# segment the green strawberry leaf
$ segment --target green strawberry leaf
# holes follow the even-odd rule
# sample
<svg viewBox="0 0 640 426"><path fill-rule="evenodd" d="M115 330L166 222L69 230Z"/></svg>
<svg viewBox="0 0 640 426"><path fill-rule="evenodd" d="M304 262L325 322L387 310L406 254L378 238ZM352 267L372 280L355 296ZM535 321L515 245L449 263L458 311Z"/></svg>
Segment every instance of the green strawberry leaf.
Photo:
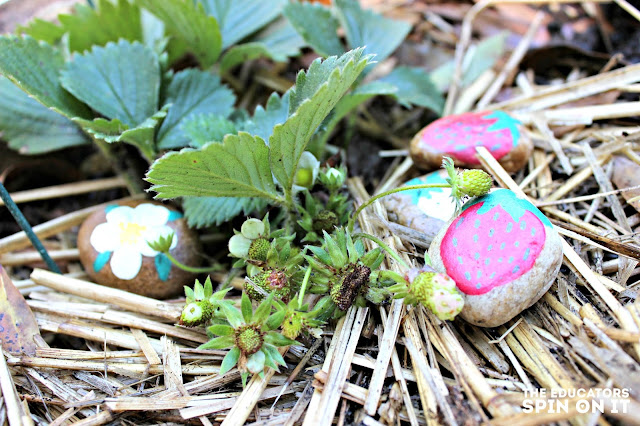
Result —
<svg viewBox="0 0 640 426"><path fill-rule="evenodd" d="M275 331L269 331L265 336L264 341L269 344L276 346L287 346L299 344L297 341L290 339Z"/></svg>
<svg viewBox="0 0 640 426"><path fill-rule="evenodd" d="M212 339L205 343L199 346L198 349L225 349L231 347L235 345L235 340L233 336L221 336Z"/></svg>
<svg viewBox="0 0 640 426"><path fill-rule="evenodd" d="M185 135L190 141L190 145L195 148L200 148L209 142L221 142L227 134L233 134L237 133L237 129L235 123L219 115L212 113L204 114L192 115L182 120L181 127Z"/></svg>
<svg viewBox="0 0 640 426"><path fill-rule="evenodd" d="M266 207L267 203L264 199L259 198L237 197L185 197L183 203L184 214L189 226L198 228L207 227L213 225L219 225L232 219L241 213L246 216L257 210L262 210Z"/></svg>
<svg viewBox="0 0 640 426"><path fill-rule="evenodd" d="M64 88L102 115L110 119L117 119L132 128L141 123L157 111L160 82L160 68L156 54L138 42L131 43L121 39L117 44L109 42L105 47L97 46L83 55L76 55L73 61L68 63L62 72L60 80Z"/></svg>
<svg viewBox="0 0 640 426"><path fill-rule="evenodd" d="M208 16L202 4L197 4L190 0L166 0L162 1L146 0L137 0L140 5L152 13L164 22L166 32L174 38L176 48L180 54L190 52L198 59L202 68L208 68L215 63L222 50L222 41L218 23L214 17Z"/></svg>
<svg viewBox="0 0 640 426"><path fill-rule="evenodd" d="M111 120L106 120L102 118L97 118L93 120L74 119L85 131L97 138L105 141L109 143L120 142L124 142L137 146L149 161L153 161L155 153L154 133L159 121L167 115L168 105L135 127L131 128L117 119Z"/></svg>
<svg viewBox="0 0 640 426"><path fill-rule="evenodd" d="M274 330L280 327L285 319L286 313L284 310L279 310L272 314L268 317L265 323L265 328L269 331Z"/></svg>
<svg viewBox="0 0 640 426"><path fill-rule="evenodd" d="M250 323L252 319L253 313L252 303L246 292L243 292L241 298L241 310L243 318L245 322L246 323Z"/></svg>
<svg viewBox="0 0 640 426"><path fill-rule="evenodd" d="M258 136L267 141L273 132L274 127L278 124L284 123L287 119L289 115L289 102L290 92L287 92L280 98L277 93L272 93L268 100L265 109L261 105L257 106L252 117L243 124L243 130L253 135Z"/></svg>
<svg viewBox="0 0 640 426"><path fill-rule="evenodd" d="M506 45L506 33L501 33L484 40L468 50L463 61L462 80L462 87L467 87L479 77L484 72L494 66L497 60L503 56ZM444 92L449 85L454 72L454 61L450 61L439 67L430 74L430 79L440 92Z"/></svg>
<svg viewBox="0 0 640 426"><path fill-rule="evenodd" d="M275 346L271 345L272 344L264 343L262 349L267 353L268 353L271 358L276 364L280 364L281 365L286 366L284 359Z"/></svg>
<svg viewBox="0 0 640 426"><path fill-rule="evenodd" d="M251 42L231 47L224 55L220 62L220 70L223 73L240 64L246 61L263 57L271 59L277 62L285 62L289 57L298 56L301 48L305 46L305 42L288 21L281 19L276 21L255 36Z"/></svg>
<svg viewBox="0 0 640 426"><path fill-rule="evenodd" d="M223 49L228 47L234 44L260 29L273 20L279 15L286 0L198 0L208 14L216 18L223 36L222 45Z"/></svg>
<svg viewBox="0 0 640 426"><path fill-rule="evenodd" d="M503 57L505 52L508 33L505 31L486 39L477 45L477 49L473 53L472 59L465 68L463 74L463 79L462 83L463 87L469 86L473 82L488 69L492 68L499 59Z"/></svg>
<svg viewBox="0 0 640 426"><path fill-rule="evenodd" d="M241 311L234 307L230 301L229 303L225 303L219 304L222 310L226 319L231 326L236 329L246 324L245 323Z"/></svg>
<svg viewBox="0 0 640 426"><path fill-rule="evenodd" d="M65 117L47 108L29 96L6 78L0 76L0 102L0 131L3 139L7 141L10 148L17 150L23 154L39 154L77 145L88 143L88 139L76 125Z"/></svg>
<svg viewBox="0 0 640 426"><path fill-rule="evenodd" d="M396 87L397 91L393 94L403 106L409 107L412 105L416 105L430 109L439 114L441 114L444 107L444 99L436 87L432 82L429 74L420 68L416 68L400 66L395 68L392 72L378 81L390 84Z"/></svg>
<svg viewBox="0 0 640 426"><path fill-rule="evenodd" d="M187 196L238 197L261 197L277 202L282 201L276 190L269 166L269 149L261 138L252 136L242 131L237 135L227 135L222 143L209 143L200 150L186 148L179 152L170 152L153 163L146 179L154 185L151 189L157 192L157 198L166 199Z"/></svg>
<svg viewBox="0 0 640 426"><path fill-rule="evenodd" d="M332 14L330 9L319 4L300 2L290 2L283 8L283 13L302 37L316 52L325 57L335 55L339 55L344 52L344 48L337 34L339 22Z"/></svg>
<svg viewBox="0 0 640 426"><path fill-rule="evenodd" d="M224 324L215 324L208 327L207 328L207 332L214 335L219 336L229 336L234 334L234 330L231 326ZM204 294L204 290L203 293L203 297L199 300L203 300L205 299Z"/></svg>
<svg viewBox="0 0 640 426"><path fill-rule="evenodd" d="M284 62L290 57L298 56L302 48L307 45L303 39L287 19L281 17L274 21L254 36L253 41L263 44L269 52L269 57L275 61Z"/></svg>
<svg viewBox="0 0 640 426"><path fill-rule="evenodd" d="M204 71L189 69L176 73L167 89L165 104L172 104L170 109L157 134L157 145L159 149L182 147L189 145L189 139L182 127L183 120L199 114L213 114L227 117L232 111L235 97L231 90L221 83L219 77Z"/></svg>
<svg viewBox="0 0 640 426"><path fill-rule="evenodd" d="M15 32L18 34L25 34L37 40L45 42L52 45L59 41L65 33L65 29L51 22L36 18L24 26L18 26Z"/></svg>
<svg viewBox="0 0 640 426"><path fill-rule="evenodd" d="M366 46L364 50L365 54L375 54L375 61L379 63L388 57L402 42L411 30L411 25L407 22L389 19L373 11L361 9L360 5L358 0L335 0L335 4L337 8L338 17L346 33L346 37L350 47L355 47Z"/></svg>
<svg viewBox="0 0 640 426"><path fill-rule="evenodd" d="M309 144L308 150L318 157L323 153L327 142L333 131L340 121L360 105L370 99L378 95L395 95L397 88L390 84L377 81L361 85L351 92L345 95L336 105L334 109L331 113L320 126L319 130L314 134L312 139Z"/></svg>
<svg viewBox="0 0 640 426"><path fill-rule="evenodd" d="M115 3L108 0L98 0L95 8L81 4L76 4L74 13L69 15L63 14L58 16L63 32L68 32L69 42L69 49L73 52L83 52L90 49L95 45L103 46L110 42L116 42L121 39L132 41L142 41L142 28L139 7L128 0L119 0Z"/></svg>
<svg viewBox="0 0 640 426"><path fill-rule="evenodd" d="M319 59L313 62L307 72L302 72L298 74L295 88L291 89L289 110L292 114L285 123L276 126L269 140L271 168L275 177L287 194L291 191L299 160L314 132L354 82L370 60L370 56L363 56L363 49L359 48L346 53L340 57L331 57L321 62Z"/></svg>
<svg viewBox="0 0 640 426"><path fill-rule="evenodd" d="M64 59L62 54L51 46L43 42L39 42L29 36L19 37L8 35L0 37L0 72L33 98L45 106L70 118L75 117L87 118L91 116L87 107L81 103L63 88L59 82L59 74L64 65Z"/></svg>
<svg viewBox="0 0 640 426"><path fill-rule="evenodd" d="M241 354L240 349L235 345L225 356L222 362L220 367L219 376L222 376L232 369L237 363Z"/></svg>

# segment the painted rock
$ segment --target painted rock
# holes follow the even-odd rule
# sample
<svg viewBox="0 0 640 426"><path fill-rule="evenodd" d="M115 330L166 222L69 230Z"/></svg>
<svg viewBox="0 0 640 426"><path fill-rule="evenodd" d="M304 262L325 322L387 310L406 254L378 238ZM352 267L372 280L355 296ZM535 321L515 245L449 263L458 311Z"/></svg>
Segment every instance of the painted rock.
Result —
<svg viewBox="0 0 640 426"><path fill-rule="evenodd" d="M426 169L432 169L440 167L444 156L452 157L456 166L469 168L480 167L480 163L476 156L476 147L483 146L497 159L506 171L515 172L523 168L533 150L533 144L519 121L502 111L484 111L452 115L438 119L421 130L411 141L410 149L411 157L417 166Z"/></svg>
<svg viewBox="0 0 640 426"><path fill-rule="evenodd" d="M484 196L471 200L463 206L461 213L455 218L436 236L428 251L435 271L445 272L455 281L458 288L463 294L465 302L461 317L472 324L485 327L494 327L505 323L536 302L548 289L555 279L562 262L562 240L546 217L529 201L519 198L511 190L497 189Z"/></svg>
<svg viewBox="0 0 640 426"><path fill-rule="evenodd" d="M194 266L199 264L199 243L195 232L188 228L187 224L181 213L176 210L155 202L145 201L136 201L109 205L89 216L81 226L78 236L78 245L81 261L87 273L95 282L150 297L161 299L175 296L181 293L184 285L193 283L194 275L174 266L165 254L157 252L148 246L147 241L155 241L161 236L174 235L169 252L173 257L182 263Z"/></svg>
<svg viewBox="0 0 640 426"><path fill-rule="evenodd" d="M427 188L395 193L384 198L384 203L393 220L398 223L429 235L434 236L452 217L455 211L455 203L451 197L451 188ZM409 180L403 186L427 184L444 184L448 176L446 170L441 169L432 173Z"/></svg>

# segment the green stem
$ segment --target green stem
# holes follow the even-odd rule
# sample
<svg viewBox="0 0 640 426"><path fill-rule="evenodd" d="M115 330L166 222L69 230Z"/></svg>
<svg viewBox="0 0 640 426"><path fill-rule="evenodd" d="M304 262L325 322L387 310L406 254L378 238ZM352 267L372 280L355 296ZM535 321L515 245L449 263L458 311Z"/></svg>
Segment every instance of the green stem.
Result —
<svg viewBox="0 0 640 426"><path fill-rule="evenodd" d="M395 260L402 266L406 269L409 269L409 265L405 261L400 258L398 254L393 251L389 246L380 239L372 235L365 233L358 233L353 235L354 238L363 237L375 242L384 250Z"/></svg>
<svg viewBox="0 0 640 426"><path fill-rule="evenodd" d="M219 264L208 267L194 267L186 265L175 259L172 255L165 251L165 256L176 266L181 269L195 274L204 273L223 270L224 268Z"/></svg>
<svg viewBox="0 0 640 426"><path fill-rule="evenodd" d="M125 180L128 189L131 194L138 194L143 192L139 180L127 171L123 170L119 163L117 158L114 156L108 143L93 136L94 135L89 134L98 148L106 159L108 160L116 173Z"/></svg>
<svg viewBox="0 0 640 426"><path fill-rule="evenodd" d="M445 183L443 184L426 184L405 186L393 189L376 195L372 197L361 205L357 209L349 220L348 225L348 230L352 232L357 218L364 209L372 204L379 199L386 196L399 192L420 189L443 188L450 188L451 184Z"/></svg>
<svg viewBox="0 0 640 426"><path fill-rule="evenodd" d="M47 251L18 207L12 199L9 193L0 181L0 197L18 224L22 229L47 265L48 268L53 272L60 274L61 272L57 265L50 256Z"/></svg>
<svg viewBox="0 0 640 426"><path fill-rule="evenodd" d="M298 307L300 308L302 305L303 299L309 282L312 269L310 265L306 271L298 297Z"/></svg>
<svg viewBox="0 0 640 426"><path fill-rule="evenodd" d="M407 284L407 280L400 274L394 271L388 270L380 270L379 273L380 277L384 278L388 278L399 284Z"/></svg>

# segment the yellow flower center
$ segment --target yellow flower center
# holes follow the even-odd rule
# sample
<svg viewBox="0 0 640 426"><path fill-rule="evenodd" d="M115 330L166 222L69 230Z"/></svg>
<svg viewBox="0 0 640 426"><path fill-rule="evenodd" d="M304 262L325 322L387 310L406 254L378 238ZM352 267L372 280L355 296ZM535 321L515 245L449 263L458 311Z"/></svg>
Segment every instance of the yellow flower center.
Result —
<svg viewBox="0 0 640 426"><path fill-rule="evenodd" d="M147 230L147 226L141 225L136 223L126 222L119 223L120 231L120 245L135 245L142 237L143 233Z"/></svg>

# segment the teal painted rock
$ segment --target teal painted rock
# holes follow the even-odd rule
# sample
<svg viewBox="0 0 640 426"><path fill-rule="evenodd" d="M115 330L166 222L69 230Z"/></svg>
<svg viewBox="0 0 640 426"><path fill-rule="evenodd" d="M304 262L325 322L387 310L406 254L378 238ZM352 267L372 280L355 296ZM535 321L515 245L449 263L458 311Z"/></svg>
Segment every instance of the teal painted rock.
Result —
<svg viewBox="0 0 640 426"><path fill-rule="evenodd" d="M412 159L417 166L426 170L430 170L440 167L444 156L452 157L456 166L467 168L480 168L480 162L476 156L476 147L483 146L494 156L506 171L513 173L523 168L531 154L533 147L531 140L519 121L502 111L482 111L447 116L436 120L421 130L411 141L410 152Z"/></svg>
<svg viewBox="0 0 640 426"><path fill-rule="evenodd" d="M451 196L451 188L430 188L426 189L419 189L395 193L384 198L384 203L392 220L400 224L424 233L433 237L451 218L455 211L455 204ZM447 173L443 168L432 173L412 179L404 183L403 186L426 184L439 184L446 183Z"/></svg>
<svg viewBox="0 0 640 426"><path fill-rule="evenodd" d="M166 237L173 232L174 236L171 242L169 253L183 264L198 266L200 260L198 236L187 225L180 211L156 202L144 201L137 201L109 205L89 216L81 226L78 236L78 245L81 261L88 275L97 283L158 299L168 298L180 294L184 285L192 284L195 276L172 265L167 256L149 247L146 241L155 241L160 237Z"/></svg>
<svg viewBox="0 0 640 426"><path fill-rule="evenodd" d="M472 324L485 327L494 327L505 323L540 299L554 282L562 262L562 241L550 222L534 205L506 189L497 189L484 196L471 200L463 206L461 213L453 219L436 236L428 250L434 270L444 272L452 278L463 295L465 302L461 317Z"/></svg>

